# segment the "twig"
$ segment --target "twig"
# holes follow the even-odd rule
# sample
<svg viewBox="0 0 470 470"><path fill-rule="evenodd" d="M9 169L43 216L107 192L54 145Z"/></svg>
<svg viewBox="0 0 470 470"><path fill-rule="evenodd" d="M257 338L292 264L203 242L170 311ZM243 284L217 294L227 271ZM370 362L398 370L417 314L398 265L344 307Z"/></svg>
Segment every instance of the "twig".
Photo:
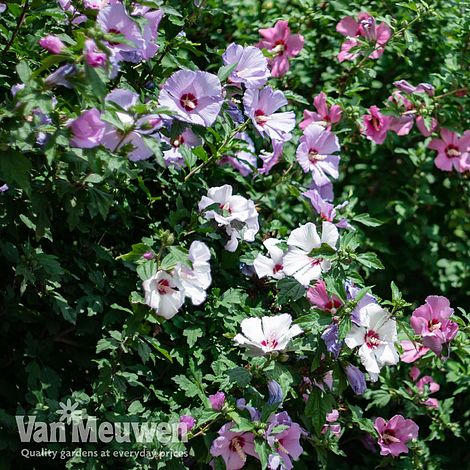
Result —
<svg viewBox="0 0 470 470"><path fill-rule="evenodd" d="M2 52L2 58L4 57L9 50L13 44L18 33L24 21L27 11L29 7L29 0L26 0L22 10L21 14L18 19L16 28L15 29L10 39L4 48Z"/></svg>

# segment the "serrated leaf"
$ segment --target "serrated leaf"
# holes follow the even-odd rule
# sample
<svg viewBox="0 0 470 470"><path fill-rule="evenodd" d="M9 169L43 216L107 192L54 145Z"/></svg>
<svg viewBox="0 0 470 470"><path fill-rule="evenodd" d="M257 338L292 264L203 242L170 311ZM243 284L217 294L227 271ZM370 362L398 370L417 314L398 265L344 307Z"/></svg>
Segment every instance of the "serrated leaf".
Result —
<svg viewBox="0 0 470 470"><path fill-rule="evenodd" d="M280 305L282 305L291 301L295 301L303 297L305 294L306 289L295 279L291 277L287 277L278 281L277 286L279 290L277 301Z"/></svg>

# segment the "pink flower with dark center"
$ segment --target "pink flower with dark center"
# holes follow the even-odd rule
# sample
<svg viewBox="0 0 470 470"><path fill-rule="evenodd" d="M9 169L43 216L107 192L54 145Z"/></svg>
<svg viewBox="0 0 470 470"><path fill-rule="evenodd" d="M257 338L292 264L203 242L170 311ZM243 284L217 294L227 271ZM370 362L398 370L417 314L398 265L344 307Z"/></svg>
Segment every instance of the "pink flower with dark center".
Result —
<svg viewBox="0 0 470 470"><path fill-rule="evenodd" d="M374 426L379 435L378 443L381 449L380 454L384 456L389 455L396 457L403 453L408 453L409 450L406 444L413 439L417 439L419 428L417 424L410 419L406 419L400 415L395 415L388 421L387 421L380 417L375 420Z"/></svg>
<svg viewBox="0 0 470 470"><path fill-rule="evenodd" d="M378 144L382 144L386 137L391 124L391 117L382 114L377 106L374 105L369 108L369 114L362 117L364 127L363 131L367 138L372 141Z"/></svg>
<svg viewBox="0 0 470 470"><path fill-rule="evenodd" d="M207 127L211 126L216 119L219 113L223 102L221 85L219 80L216 75L201 71L179 70L172 75L165 83L161 91L159 101L160 105L168 108L176 114L176 118L183 121Z"/></svg>
<svg viewBox="0 0 470 470"><path fill-rule="evenodd" d="M179 135L171 139L170 138L162 137L162 140L172 147L168 150L163 151L163 157L167 166L172 166L181 167L185 164L184 161L183 155L181 152L181 147L185 146L189 148L193 148L198 146L202 144L202 139L194 133L191 129L187 128Z"/></svg>
<svg viewBox="0 0 470 470"><path fill-rule="evenodd" d="M58 54L62 52L66 47L64 43L57 37L53 35L47 35L39 40L38 42L40 46L48 51L53 54Z"/></svg>
<svg viewBox="0 0 470 470"><path fill-rule="evenodd" d="M438 151L438 154L434 161L436 167L443 171L451 171L454 169L462 173L468 169L466 162L468 161L470 152L470 132L465 132L463 136L459 138L458 134L445 128L441 128L440 132L441 138L439 139L435 138L428 144L428 148Z"/></svg>
<svg viewBox="0 0 470 470"><path fill-rule="evenodd" d="M99 146L104 135L107 124L100 119L100 112L95 108L82 112L80 116L71 122L69 126L73 136L70 142L71 146L82 148L91 148Z"/></svg>
<svg viewBox="0 0 470 470"><path fill-rule="evenodd" d="M223 458L226 466L226 470L240 470L245 464L249 455L259 459L254 447L254 435L250 432L232 432L230 429L236 427L235 423L231 422L224 424L218 432L219 436L213 442L210 449L211 455L215 457L220 456Z"/></svg>
<svg viewBox="0 0 470 470"><path fill-rule="evenodd" d="M333 105L330 107L327 105L325 93L321 92L320 94L314 97L314 105L317 111L316 113L305 109L303 113L304 119L298 126L303 130L311 124L315 122L325 126L327 129L331 129L331 125L341 121L342 111L340 105Z"/></svg>
<svg viewBox="0 0 470 470"><path fill-rule="evenodd" d="M322 280L318 280L315 285L307 290L307 298L311 304L326 312L336 315L337 311L342 305L341 301L336 295L329 296L326 290L326 283Z"/></svg>
<svg viewBox="0 0 470 470"><path fill-rule="evenodd" d="M243 103L246 115L251 118L253 123L258 131L262 135L266 134L272 139L279 141L285 141L291 138L290 132L295 128L295 115L292 111L276 113L276 111L287 104L287 100L282 91L278 90L274 91L269 85L260 90L256 89L247 89L243 99Z"/></svg>
<svg viewBox="0 0 470 470"><path fill-rule="evenodd" d="M358 15L358 22L349 16L345 17L337 24L336 29L339 33L347 37L341 48L341 51L337 58L341 63L345 60L353 60L361 54L369 53L368 58L373 59L378 59L384 52L385 46L392 36L392 32L390 27L386 23L376 24L375 18L367 13L363 12ZM369 43L366 45L362 45L357 38L362 38ZM353 47L356 50L352 51Z"/></svg>
<svg viewBox="0 0 470 470"><path fill-rule="evenodd" d="M271 69L271 73L273 77L280 77L286 74L290 67L289 58L297 56L303 48L304 42L303 36L299 34L292 34L288 26L288 22L284 20L279 20L273 28L261 29L258 31L263 39L256 46L261 49L265 47L273 56L268 62Z"/></svg>
<svg viewBox="0 0 470 470"><path fill-rule="evenodd" d="M438 355L441 355L443 346L451 341L456 335L458 331L458 325L449 319L454 311L450 306L449 300L443 296L428 296L423 305L414 310L410 323L416 334L422 336L423 345L430 349Z"/></svg>
<svg viewBox="0 0 470 470"><path fill-rule="evenodd" d="M340 159L339 155L332 155L336 152L340 150L338 139L334 134L318 124L314 123L309 125L304 131L304 135L300 139L300 144L297 149L296 154L297 160L304 172L311 172L314 182L320 186L329 182L328 175L334 178L338 178L338 167Z"/></svg>

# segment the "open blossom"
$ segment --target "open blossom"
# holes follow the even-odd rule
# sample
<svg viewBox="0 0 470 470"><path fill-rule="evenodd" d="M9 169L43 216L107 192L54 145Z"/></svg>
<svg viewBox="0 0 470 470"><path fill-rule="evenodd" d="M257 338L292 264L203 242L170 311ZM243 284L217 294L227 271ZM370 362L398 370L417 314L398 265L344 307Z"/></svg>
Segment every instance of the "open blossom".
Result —
<svg viewBox="0 0 470 470"><path fill-rule="evenodd" d="M91 39L87 39L85 42L85 46L84 57L87 64L92 67L102 67L106 63L107 59L106 54L98 49L95 42Z"/></svg>
<svg viewBox="0 0 470 470"><path fill-rule="evenodd" d="M159 45L157 44L158 30L160 22L164 15L163 10L152 10L148 7L144 7L147 8L140 13L144 19L143 32L143 41L144 41L141 53L142 55L142 59L147 60L155 56L159 49ZM134 14L138 13L135 9Z"/></svg>
<svg viewBox="0 0 470 470"><path fill-rule="evenodd" d="M116 116L121 122L124 127L130 129L124 132L107 123L105 134L102 140L102 144L108 149L114 152L124 150L130 161L138 161L150 158L154 153L146 144L142 136L142 132L138 129L133 115L131 109L138 101L138 95L130 90L116 89L106 96L105 101L108 103L114 103L124 110L116 112Z"/></svg>
<svg viewBox="0 0 470 470"><path fill-rule="evenodd" d="M274 91L269 85L261 89L247 89L244 95L243 102L246 115L252 119L254 125L261 135L267 134L272 140L285 141L291 138L290 132L295 128L295 115L293 111L276 113L277 110L287 104L287 100L282 91L278 90Z"/></svg>
<svg viewBox="0 0 470 470"><path fill-rule="evenodd" d="M281 279L285 277L285 274L283 270L283 261L284 253L282 249L277 246L280 242L280 240L270 238L263 241L263 244L271 257L268 257L260 253L256 257L253 264L255 271L259 278L266 277L270 277L276 279Z"/></svg>
<svg viewBox="0 0 470 470"><path fill-rule="evenodd" d="M467 164L470 157L470 132L465 132L463 136L459 138L458 134L445 128L441 128L440 132L441 138L439 139L435 138L428 144L428 148L435 150L438 152L437 156L434 161L436 167L443 171L451 171L454 169L462 173L470 168Z"/></svg>
<svg viewBox="0 0 470 470"><path fill-rule="evenodd" d="M284 255L284 271L287 275L292 276L301 284L307 286L311 280L315 280L320 278L322 271L326 271L330 269L331 263L320 256L313 256L312 251L321 247L322 244L326 244L335 250L339 234L337 228L332 224L328 222L323 222L321 236L318 235L315 224L310 222L292 231L287 241L289 248L288 252Z"/></svg>
<svg viewBox="0 0 470 470"><path fill-rule="evenodd" d="M163 152L163 157L167 166L173 166L180 167L184 165L184 158L181 152L181 148L184 146L191 148L197 147L202 144L202 139L194 133L191 129L187 128L179 135L171 139L170 138L162 137L162 140L167 143L171 148Z"/></svg>
<svg viewBox="0 0 470 470"><path fill-rule="evenodd" d="M102 8L97 15L97 24L105 33L124 36L127 43L121 42L117 39L107 42L108 47L116 53L118 60L130 60L132 62L139 62L143 56L141 52L144 45L144 40L140 29L137 23L130 18L124 6L120 3L115 3Z"/></svg>
<svg viewBox="0 0 470 470"><path fill-rule="evenodd" d="M303 136L300 139L300 144L297 149L296 154L297 160L304 172L311 172L314 182L318 185L323 185L329 181L328 175L334 178L338 178L338 167L340 159L339 155L332 155L336 152L340 150L338 139L334 134L318 124L314 123L305 128Z"/></svg>
<svg viewBox="0 0 470 470"><path fill-rule="evenodd" d="M212 126L219 113L223 102L221 85L219 80L216 75L201 71L179 70L169 77L162 88L159 99L160 106L164 106L176 113L176 118L189 123L196 124L206 127Z"/></svg>
<svg viewBox="0 0 470 470"><path fill-rule="evenodd" d="M143 287L145 294L145 303L150 307L155 310L157 315L161 316L166 319L170 319L176 314L183 304L185 295L182 287L177 277L164 271L158 271L155 275L143 282Z"/></svg>
<svg viewBox="0 0 470 470"><path fill-rule="evenodd" d="M258 318L256 317L245 319L241 322L241 329L243 334L238 334L234 337L234 341L239 345L243 345L253 356L262 356L275 351L282 351L286 349L292 338L304 332L298 325L292 325L292 317L288 314L281 314L271 317L266 317Z"/></svg>
<svg viewBox="0 0 470 470"><path fill-rule="evenodd" d="M236 427L235 423L232 422L224 424L218 432L219 436L213 442L210 449L211 455L215 457L221 456L225 462L226 470L239 470L245 465L248 455L250 455L258 459L258 455L255 450L254 445L254 435L250 432L232 432L231 429Z"/></svg>
<svg viewBox="0 0 470 470"><path fill-rule="evenodd" d="M411 363L424 356L429 350L429 348L423 345L413 342L409 340L404 340L400 342L400 344L404 351L400 357L400 361L407 363Z"/></svg>
<svg viewBox="0 0 470 470"><path fill-rule="evenodd" d="M382 114L377 106L374 105L369 108L369 114L363 116L362 118L364 126L363 130L367 138L372 141L378 144L382 144L386 137L391 124L391 117Z"/></svg>
<svg viewBox="0 0 470 470"><path fill-rule="evenodd" d="M82 148L92 148L100 145L102 139L105 133L106 123L100 119L100 112L95 108L82 112L80 116L71 122L69 126L73 136L70 142L71 146Z"/></svg>
<svg viewBox="0 0 470 470"><path fill-rule="evenodd" d="M297 461L303 452L303 448L300 444L300 439L304 432L298 423L293 422L286 411L281 412L270 416L268 420L268 427L266 431L266 439L271 448L276 453L269 456L269 470L291 470L293 467L293 461ZM287 426L287 428L278 432L274 432L278 426Z"/></svg>
<svg viewBox="0 0 470 470"><path fill-rule="evenodd" d="M303 48L304 42L303 36L299 34L292 34L287 21L279 20L273 28L260 29L259 32L263 39L257 44L257 48L265 48L274 56L269 59L269 65L271 69L271 73L273 77L280 77L286 74L290 67L289 58L297 56Z"/></svg>
<svg viewBox="0 0 470 470"><path fill-rule="evenodd" d="M369 374L372 381L376 381L381 368L385 365L393 365L398 363L399 359L394 343L397 341L397 335L396 322L391 318L389 313L377 304L370 304L359 310L359 326L354 324L345 339L347 346L351 348L359 347L359 355L362 363Z"/></svg>
<svg viewBox="0 0 470 470"><path fill-rule="evenodd" d="M396 457L403 453L408 453L408 448L406 444L411 440L417 439L419 428L415 422L410 419L406 419L400 415L395 415L388 421L380 417L375 420L374 426L379 435L378 442L381 450L380 454L384 456L389 455Z"/></svg>
<svg viewBox="0 0 470 470"><path fill-rule="evenodd" d="M244 132L240 132L235 135L235 138L240 140L244 142L246 146L246 149L237 151L234 156L225 156L218 161L219 164L228 164L245 176L253 172L253 170L257 165L257 158L254 144L252 140L248 134Z"/></svg>
<svg viewBox="0 0 470 470"><path fill-rule="evenodd" d="M190 266L181 263L176 266L175 271L182 286L186 296L191 298L193 305L199 305L204 302L206 295L206 291L211 283L211 270L209 262L211 255L208 247L203 242L197 241L193 241L190 246L188 260Z"/></svg>
<svg viewBox="0 0 470 470"><path fill-rule="evenodd" d="M312 305L326 312L336 315L338 309L342 306L342 302L337 296L333 295L328 295L325 282L322 280L320 280L315 283L315 285L307 290L307 298Z"/></svg>
<svg viewBox="0 0 470 470"><path fill-rule="evenodd" d="M382 56L385 46L390 39L392 34L391 28L385 23L376 24L375 18L367 13L363 12L358 15L358 21L349 16L344 17L336 26L336 31L347 37L341 48L341 52L338 56L339 63L345 60L353 60L363 53L369 52L368 58L377 59ZM357 38L360 38L367 41L369 44L363 47ZM371 47L374 49L369 53Z"/></svg>
<svg viewBox="0 0 470 470"><path fill-rule="evenodd" d="M103 8L108 5L109 1L110 0L83 0L84 7L87 8L92 9L99 10Z"/></svg>
<svg viewBox="0 0 470 470"><path fill-rule="evenodd" d="M253 46L244 47L235 43L231 43L222 56L225 66L237 64L235 68L229 76L229 82L235 84L244 84L246 88L261 88L266 82L270 75L267 60L259 49Z"/></svg>
<svg viewBox="0 0 470 470"><path fill-rule="evenodd" d="M456 335L458 331L458 325L449 319L454 311L450 306L449 300L443 296L428 296L425 300L426 303L414 310L410 323L416 334L421 335L423 344L438 355L442 354L442 349L444 345L449 343Z"/></svg>
<svg viewBox="0 0 470 470"><path fill-rule="evenodd" d="M47 35L39 40L38 42L40 46L48 51L53 54L58 54L63 51L66 47L64 43L56 36L52 35Z"/></svg>
<svg viewBox="0 0 470 470"><path fill-rule="evenodd" d="M224 227L226 232L230 239L225 246L225 250L233 252L238 248L238 240L243 240L249 242L254 241L255 234L259 231L258 214L254 202L238 195L232 195L233 188L229 185L225 185L220 187L209 188L207 196L203 196L198 206L200 212L204 212L204 215L207 220L215 220L219 226ZM206 211L210 206L215 206Z"/></svg>
<svg viewBox="0 0 470 470"><path fill-rule="evenodd" d="M328 106L326 100L326 94L323 92L319 92L321 93L314 97L314 105L317 111L317 112L306 110L303 113L304 120L298 125L302 130L306 128L312 123L316 122L330 129L332 124L339 122L341 120L342 112L341 107L337 105Z"/></svg>

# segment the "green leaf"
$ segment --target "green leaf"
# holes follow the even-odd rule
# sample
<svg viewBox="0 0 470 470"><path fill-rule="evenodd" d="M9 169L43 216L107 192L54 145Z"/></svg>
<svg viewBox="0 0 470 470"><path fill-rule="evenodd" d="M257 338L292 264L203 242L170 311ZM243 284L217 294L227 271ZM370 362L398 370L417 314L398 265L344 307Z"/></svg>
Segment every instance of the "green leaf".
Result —
<svg viewBox="0 0 470 470"><path fill-rule="evenodd" d="M269 456L272 452L272 450L266 441L266 440L260 437L256 436L254 443L255 450L258 455L260 460L261 468L263 470L267 468Z"/></svg>
<svg viewBox="0 0 470 470"><path fill-rule="evenodd" d="M384 267L380 260L378 258L376 254L372 252L368 252L366 253L362 253L357 255L357 261L364 266L368 268L377 269L384 269Z"/></svg>
<svg viewBox="0 0 470 470"><path fill-rule="evenodd" d="M19 152L10 149L0 154L0 177L10 185L16 184L25 191L29 197L31 194L31 187L29 173L32 167L30 160Z"/></svg>
<svg viewBox="0 0 470 470"><path fill-rule="evenodd" d="M252 375L249 370L242 367L237 367L227 370L226 372L229 378L230 382L235 382L239 387L243 388L247 386L251 381Z"/></svg>
<svg viewBox="0 0 470 470"><path fill-rule="evenodd" d="M178 385L179 385L181 391L183 391L188 398L193 397L199 394L200 390L196 384L195 384L186 377L183 375L178 375L172 378L172 380Z"/></svg>
<svg viewBox="0 0 470 470"><path fill-rule="evenodd" d="M322 428L326 421L326 416L334 407L336 403L334 398L331 394L325 393L316 387L314 387L311 392L308 399L305 410L306 416L311 417L313 427L317 434L320 434Z"/></svg>
<svg viewBox="0 0 470 470"><path fill-rule="evenodd" d="M150 278L156 274L157 272L157 266L155 262L153 261L149 261L144 263L137 267L136 271L140 278L144 281Z"/></svg>
<svg viewBox="0 0 470 470"><path fill-rule="evenodd" d="M295 279L291 277L287 277L278 281L277 286L279 290L278 296L277 300L278 304L282 305L302 298L305 294L306 289Z"/></svg>
<svg viewBox="0 0 470 470"><path fill-rule="evenodd" d="M187 341L190 348L192 348L197 341L197 339L203 336L203 332L202 328L196 326L192 326L188 328L187 328L183 331L183 335L187 337Z"/></svg>
<svg viewBox="0 0 470 470"><path fill-rule="evenodd" d="M237 67L238 63L234 63L236 64L232 64L220 67L218 71L218 77L221 82L225 81L235 69Z"/></svg>
<svg viewBox="0 0 470 470"><path fill-rule="evenodd" d="M177 264L181 264L188 265L189 262L188 257L188 251L180 247L172 246L169 249L170 253L162 260L159 266L159 269L169 271L173 269Z"/></svg>
<svg viewBox="0 0 470 470"><path fill-rule="evenodd" d="M355 216L352 220L356 222L358 222L366 226L372 227L376 227L381 225L384 223L383 222L377 219L373 218L368 214L367 213L363 213Z"/></svg>
<svg viewBox="0 0 470 470"><path fill-rule="evenodd" d="M30 81L32 73L30 68L29 67L26 62L22 61L22 62L18 63L16 67L16 70L21 81L26 84Z"/></svg>

